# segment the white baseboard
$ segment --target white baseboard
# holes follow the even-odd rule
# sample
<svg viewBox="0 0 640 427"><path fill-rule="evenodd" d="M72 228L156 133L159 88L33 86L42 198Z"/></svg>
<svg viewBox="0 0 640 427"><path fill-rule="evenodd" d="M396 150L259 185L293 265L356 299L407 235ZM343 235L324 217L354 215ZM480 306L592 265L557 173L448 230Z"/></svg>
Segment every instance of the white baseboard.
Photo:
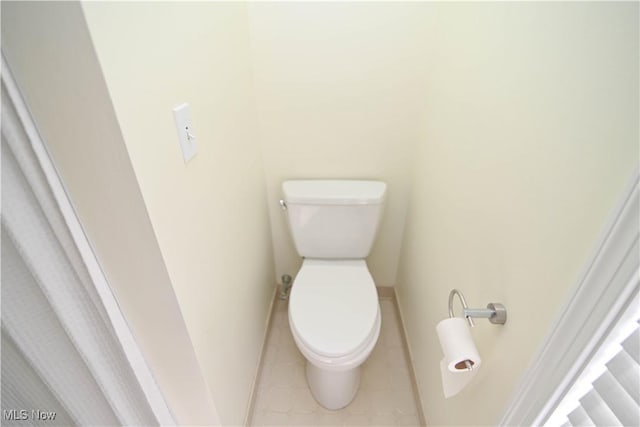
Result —
<svg viewBox="0 0 640 427"><path fill-rule="evenodd" d="M261 377L264 359L267 347L267 338L272 326L274 315L275 302L278 294L279 287L277 284L274 288L273 293L268 311L266 322L266 325L259 355L251 388L250 395L245 416L244 426L251 426L257 394L258 387L258 383Z"/></svg>
<svg viewBox="0 0 640 427"><path fill-rule="evenodd" d="M416 401L416 405L419 421L421 426L426 426L426 419L423 408L424 408L423 403L422 394L419 387L416 374L414 368L414 360L407 337L407 333L403 316L398 297L394 287L393 290L393 298L401 329L402 341L405 352L408 358L407 362L413 390Z"/></svg>

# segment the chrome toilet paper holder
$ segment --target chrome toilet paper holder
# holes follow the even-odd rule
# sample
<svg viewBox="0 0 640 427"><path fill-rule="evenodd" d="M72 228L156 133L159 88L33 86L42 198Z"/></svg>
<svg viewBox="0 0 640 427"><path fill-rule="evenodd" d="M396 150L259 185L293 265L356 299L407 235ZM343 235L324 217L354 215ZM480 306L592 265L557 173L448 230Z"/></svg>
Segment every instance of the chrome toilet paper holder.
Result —
<svg viewBox="0 0 640 427"><path fill-rule="evenodd" d="M463 307L463 315L467 320L471 327L475 326L473 318L488 318L489 321L494 324L505 324L507 319L507 311L505 306L500 303L489 303L485 309L479 309L469 308L462 292L457 289L452 289L449 295L449 299L448 303L449 309L449 314L450 318L456 317L453 310L453 300L455 295L457 295Z"/></svg>

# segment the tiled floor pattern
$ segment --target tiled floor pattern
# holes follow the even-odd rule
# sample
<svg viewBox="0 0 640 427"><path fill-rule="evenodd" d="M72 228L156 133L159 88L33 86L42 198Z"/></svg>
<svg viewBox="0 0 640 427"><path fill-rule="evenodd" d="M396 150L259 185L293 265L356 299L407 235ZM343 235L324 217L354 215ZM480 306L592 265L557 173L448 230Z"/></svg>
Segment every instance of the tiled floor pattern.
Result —
<svg viewBox="0 0 640 427"><path fill-rule="evenodd" d="M399 325L393 299L381 299L382 325L380 337L376 346L368 360L363 364L360 389L354 400L346 408L336 411L330 411L323 408L314 400L306 383L304 359L297 349L289 328L286 302L277 300L272 326L267 339L267 346L252 419L252 425L259 426L419 426L419 420L404 351L402 344Z"/></svg>

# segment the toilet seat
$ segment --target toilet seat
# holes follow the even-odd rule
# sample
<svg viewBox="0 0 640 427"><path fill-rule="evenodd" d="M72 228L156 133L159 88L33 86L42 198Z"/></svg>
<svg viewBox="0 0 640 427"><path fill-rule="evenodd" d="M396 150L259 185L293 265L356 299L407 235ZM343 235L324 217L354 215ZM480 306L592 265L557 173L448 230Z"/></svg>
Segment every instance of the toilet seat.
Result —
<svg viewBox="0 0 640 427"><path fill-rule="evenodd" d="M375 284L364 260L329 260L305 259L292 287L289 304L289 317L292 333L302 353L311 361L326 367L340 367L344 368L361 363L367 358L378 337L381 323L378 299Z"/></svg>

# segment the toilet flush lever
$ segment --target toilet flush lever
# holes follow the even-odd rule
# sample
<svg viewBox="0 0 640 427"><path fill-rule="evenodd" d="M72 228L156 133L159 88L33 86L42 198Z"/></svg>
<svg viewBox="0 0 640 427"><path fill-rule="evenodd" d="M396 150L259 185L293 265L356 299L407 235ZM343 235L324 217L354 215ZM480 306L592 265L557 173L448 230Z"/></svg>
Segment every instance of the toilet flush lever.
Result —
<svg viewBox="0 0 640 427"><path fill-rule="evenodd" d="M287 210L287 205L285 201L281 199L280 201L279 199L279 203L280 205L282 210Z"/></svg>

